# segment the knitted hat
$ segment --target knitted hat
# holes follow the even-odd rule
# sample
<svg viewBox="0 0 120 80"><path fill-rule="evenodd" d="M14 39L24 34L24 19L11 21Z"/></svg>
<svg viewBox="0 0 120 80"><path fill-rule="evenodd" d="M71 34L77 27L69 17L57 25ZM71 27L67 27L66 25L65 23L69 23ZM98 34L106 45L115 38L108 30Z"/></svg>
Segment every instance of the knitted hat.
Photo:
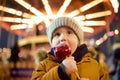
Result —
<svg viewBox="0 0 120 80"><path fill-rule="evenodd" d="M73 19L73 18L65 17L59 17L53 21L48 27L47 30L47 34L51 45L52 39L52 35L55 30L60 27L65 26L71 28L75 33L78 38L79 42L80 42L79 45L83 42L83 32L80 25L78 24L80 23L76 23L78 22Z"/></svg>

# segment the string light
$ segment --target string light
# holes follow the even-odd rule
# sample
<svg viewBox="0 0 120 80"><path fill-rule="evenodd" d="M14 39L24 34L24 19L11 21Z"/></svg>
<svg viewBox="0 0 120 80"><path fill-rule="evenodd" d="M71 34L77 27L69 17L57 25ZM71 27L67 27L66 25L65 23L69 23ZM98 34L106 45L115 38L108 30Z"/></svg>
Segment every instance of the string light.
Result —
<svg viewBox="0 0 120 80"><path fill-rule="evenodd" d="M102 37L97 40L96 39L96 43L95 41L96 45L100 45L101 44L108 39L108 36L113 37L111 36L118 35L119 34L119 30L117 29L113 30L115 31L111 31L109 32L104 34L103 37Z"/></svg>
<svg viewBox="0 0 120 80"><path fill-rule="evenodd" d="M91 1L88 3L84 5L83 5L77 9L73 10L71 12L69 12L67 14L65 12L67 8L71 3L72 0L65 0L58 11L57 12L56 14L53 14L53 11L52 11L51 5L50 5L48 0L42 0L43 5L47 14L45 14L37 9L32 5L26 1L24 0L20 0L19 2L18 0L13 0L19 4L23 7L30 11L31 13L33 13L33 14L28 14L28 13L23 12L19 10L16 10L17 9L9 8L10 7L0 6L0 10L4 11L4 12L7 12L11 14L17 15L17 16L20 16L25 18L19 18L19 17L16 18L12 18L12 17L2 17L1 15L0 18L1 21L6 21L6 22L15 22L15 23L20 23L20 25L18 25L18 27L14 27L17 26L17 25L12 25L11 29L17 29L18 28L18 29L29 28L23 24L27 24L28 25L32 23L32 24L39 24L40 22L44 21L46 25L49 25L49 23L51 22L51 20L55 19L56 17L58 17L58 16L68 16L68 17L74 17L77 21L81 22L82 26L85 26L85 27L83 27L84 29L83 29L84 32L89 32L89 33L93 33L94 32L94 29L89 27L89 26L105 26L106 25L106 21L105 20L102 20L102 21L96 21L96 20L94 20L92 21L92 20L90 20L90 19L99 18L99 17L104 17L105 16L111 15L112 13L111 10L105 10L105 11L98 11L99 12L89 13L90 14L78 15L96 6L96 5L99 5L100 3L104 3L104 0L93 0L93 1ZM20 28L20 25L24 25L24 26L22 26L22 28ZM110 33L111 36L114 34ZM116 33L119 33L116 31ZM89 19L89 20L88 19ZM31 26L30 26L31 27ZM105 39L106 39L106 38Z"/></svg>
<svg viewBox="0 0 120 80"><path fill-rule="evenodd" d="M119 30L117 29L115 29L115 34L118 35L119 34Z"/></svg>

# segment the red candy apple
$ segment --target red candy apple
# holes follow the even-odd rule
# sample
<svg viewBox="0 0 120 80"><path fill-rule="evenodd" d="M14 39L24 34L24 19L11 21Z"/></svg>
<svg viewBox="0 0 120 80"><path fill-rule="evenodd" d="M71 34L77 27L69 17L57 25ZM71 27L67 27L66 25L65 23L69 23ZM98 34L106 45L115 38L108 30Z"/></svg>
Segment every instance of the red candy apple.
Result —
<svg viewBox="0 0 120 80"><path fill-rule="evenodd" d="M53 48L54 50L54 54L58 59L62 59L62 60L66 58L68 55L69 57L71 53L71 49L66 45L60 45L58 46Z"/></svg>

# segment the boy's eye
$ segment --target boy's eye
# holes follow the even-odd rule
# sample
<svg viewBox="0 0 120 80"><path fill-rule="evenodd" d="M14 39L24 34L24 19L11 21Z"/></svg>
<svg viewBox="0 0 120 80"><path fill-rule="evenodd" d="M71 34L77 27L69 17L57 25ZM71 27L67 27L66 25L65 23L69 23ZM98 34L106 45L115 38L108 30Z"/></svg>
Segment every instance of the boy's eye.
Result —
<svg viewBox="0 0 120 80"><path fill-rule="evenodd" d="M72 34L74 32L71 31L67 31L68 34Z"/></svg>
<svg viewBox="0 0 120 80"><path fill-rule="evenodd" d="M54 36L60 36L60 33L55 33Z"/></svg>

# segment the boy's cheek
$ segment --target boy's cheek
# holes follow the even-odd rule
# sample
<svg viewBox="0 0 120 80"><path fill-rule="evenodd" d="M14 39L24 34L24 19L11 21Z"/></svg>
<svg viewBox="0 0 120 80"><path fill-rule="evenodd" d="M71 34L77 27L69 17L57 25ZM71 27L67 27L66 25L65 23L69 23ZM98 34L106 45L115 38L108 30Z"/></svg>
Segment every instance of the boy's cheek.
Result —
<svg viewBox="0 0 120 80"><path fill-rule="evenodd" d="M52 40L51 46L52 48L56 46L56 43L53 41Z"/></svg>

